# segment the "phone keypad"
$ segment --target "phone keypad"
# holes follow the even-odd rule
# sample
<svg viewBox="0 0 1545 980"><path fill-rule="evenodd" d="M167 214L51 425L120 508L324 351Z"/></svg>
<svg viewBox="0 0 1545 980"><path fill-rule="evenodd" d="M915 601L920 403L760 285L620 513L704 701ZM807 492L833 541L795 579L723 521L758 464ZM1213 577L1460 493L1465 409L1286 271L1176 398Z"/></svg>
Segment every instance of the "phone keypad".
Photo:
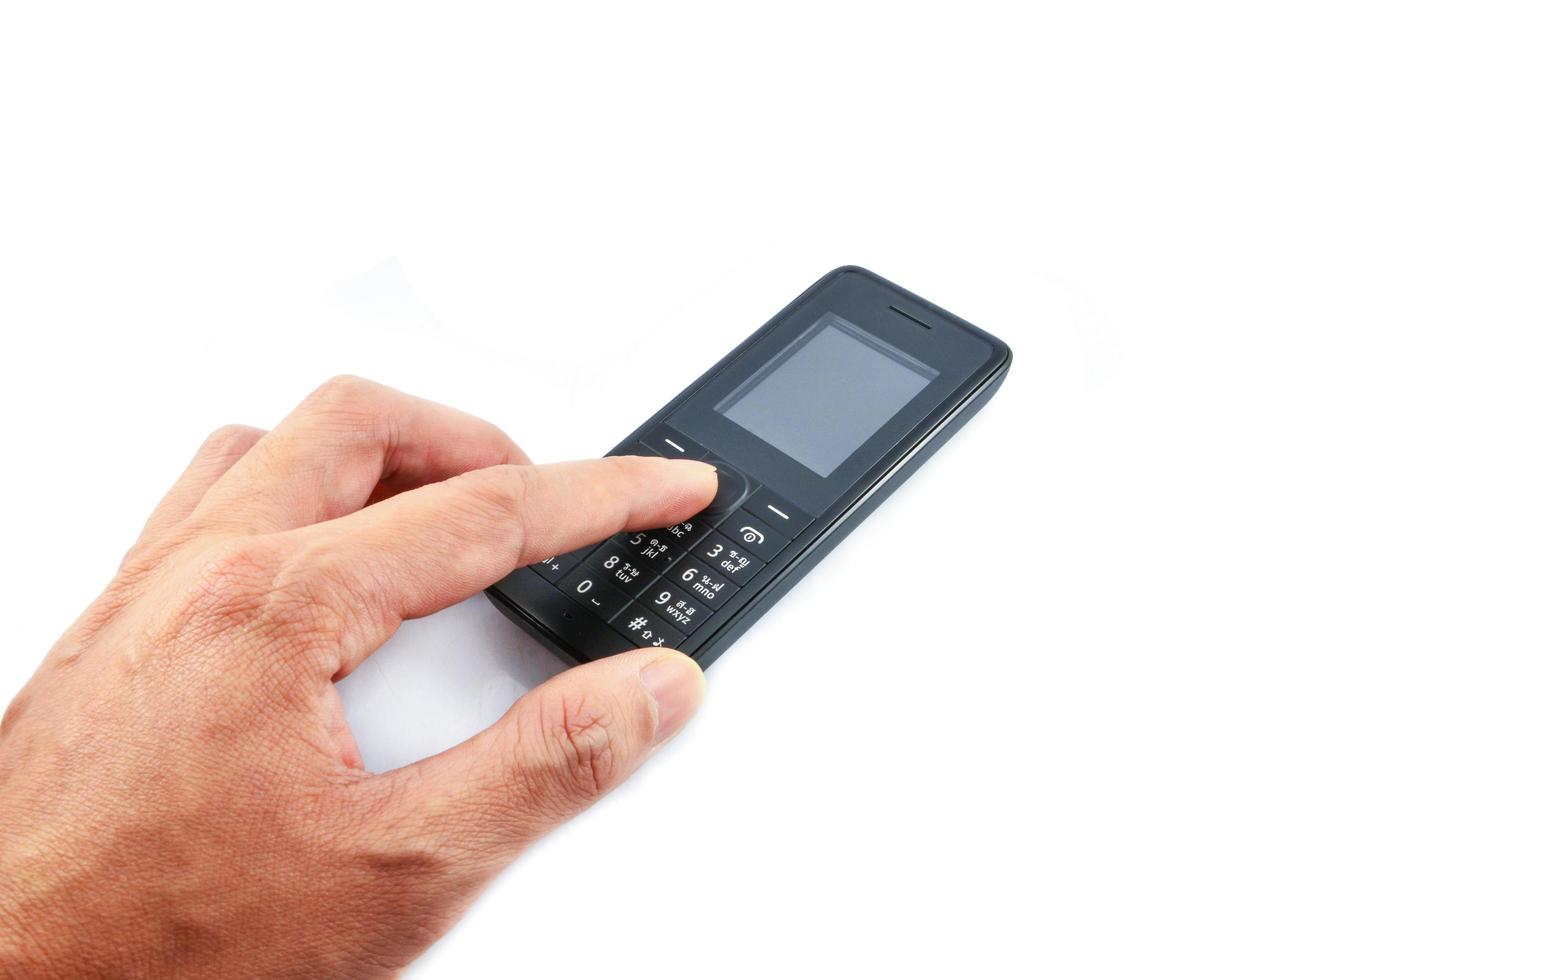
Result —
<svg viewBox="0 0 1545 980"><path fill-rule="evenodd" d="M630 443L622 453L707 459L719 468L720 489L711 505L695 517L669 527L621 534L599 545L535 562L529 569L594 616L594 626L639 647L676 647L711 619L807 526L812 520L778 496L711 455L699 445L668 426L657 426L638 443Z"/></svg>

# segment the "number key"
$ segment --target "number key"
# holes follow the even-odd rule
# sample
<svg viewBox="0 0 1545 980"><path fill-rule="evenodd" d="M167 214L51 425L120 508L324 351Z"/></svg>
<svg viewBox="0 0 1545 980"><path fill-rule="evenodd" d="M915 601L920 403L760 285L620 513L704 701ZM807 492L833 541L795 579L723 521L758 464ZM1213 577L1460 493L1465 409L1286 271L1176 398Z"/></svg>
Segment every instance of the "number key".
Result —
<svg viewBox="0 0 1545 980"><path fill-rule="evenodd" d="M695 557L705 561L730 581L740 585L749 580L764 566L764 562L747 551L744 546L714 531L710 534L690 553Z"/></svg>
<svg viewBox="0 0 1545 980"><path fill-rule="evenodd" d="M608 584L600 570L588 562L563 579L558 585L559 589L604 620L608 620L627 605L630 599L626 594Z"/></svg>
<svg viewBox="0 0 1545 980"><path fill-rule="evenodd" d="M584 566L593 568L612 585L620 588L630 595L638 595L654 579L655 573L647 569L641 560L630 551L613 541L603 545L592 554Z"/></svg>
<svg viewBox="0 0 1545 980"><path fill-rule="evenodd" d="M663 529L655 533L667 536L675 540L682 549L686 549L699 540L710 529L707 523L697 520L687 520Z"/></svg>
<svg viewBox="0 0 1545 980"><path fill-rule="evenodd" d="M678 558L685 553L686 548L679 539L660 530L619 535L615 540L634 555L640 562L657 572L662 571Z"/></svg>
<svg viewBox="0 0 1545 980"><path fill-rule="evenodd" d="M529 566L535 572L550 583L556 584L565 576L578 567L585 555L591 550L587 547L576 551L557 556L545 558Z"/></svg>
<svg viewBox="0 0 1545 980"><path fill-rule="evenodd" d="M691 596L672 588L663 588L663 580L652 589L652 594L642 602L664 622L689 635L711 614L711 609Z"/></svg>
<svg viewBox="0 0 1545 980"><path fill-rule="evenodd" d="M738 586L728 581L728 577L720 572L716 566L707 561L699 560L695 556L680 563L657 583L657 589L672 589L682 596L690 596L712 609L718 609L733 595L740 590Z"/></svg>

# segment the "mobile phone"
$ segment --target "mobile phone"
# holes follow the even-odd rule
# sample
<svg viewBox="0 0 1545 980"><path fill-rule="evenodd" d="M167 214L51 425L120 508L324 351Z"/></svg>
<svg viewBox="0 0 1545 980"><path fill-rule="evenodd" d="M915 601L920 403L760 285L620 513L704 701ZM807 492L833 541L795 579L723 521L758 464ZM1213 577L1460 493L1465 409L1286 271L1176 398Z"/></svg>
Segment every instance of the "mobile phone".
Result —
<svg viewBox="0 0 1545 980"><path fill-rule="evenodd" d="M1005 378L1013 354L1004 342L867 270L849 265L824 276L634 431L609 455L645 455L706 460L718 468L719 491L706 511L671 527L630 533L519 569L490 588L487 594L502 611L564 660L577 664L645 645L678 649L707 667L990 399Z"/></svg>

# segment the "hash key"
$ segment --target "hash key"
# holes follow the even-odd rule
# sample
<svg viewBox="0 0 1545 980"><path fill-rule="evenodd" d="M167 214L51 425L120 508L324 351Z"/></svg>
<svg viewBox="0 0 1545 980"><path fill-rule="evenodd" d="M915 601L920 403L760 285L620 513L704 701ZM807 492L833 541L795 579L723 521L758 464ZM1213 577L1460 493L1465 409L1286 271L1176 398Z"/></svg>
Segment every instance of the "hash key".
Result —
<svg viewBox="0 0 1545 980"><path fill-rule="evenodd" d="M633 603L624 609L612 621L612 628L620 632L638 647L678 647L685 636L672 627L665 625L662 619L652 611Z"/></svg>

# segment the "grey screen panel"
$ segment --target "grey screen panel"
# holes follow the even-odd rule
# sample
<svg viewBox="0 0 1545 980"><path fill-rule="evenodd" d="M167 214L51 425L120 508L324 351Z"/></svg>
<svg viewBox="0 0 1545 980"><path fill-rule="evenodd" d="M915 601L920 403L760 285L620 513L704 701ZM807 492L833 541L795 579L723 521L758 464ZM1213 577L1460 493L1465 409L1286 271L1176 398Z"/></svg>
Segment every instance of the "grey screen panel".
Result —
<svg viewBox="0 0 1545 980"><path fill-rule="evenodd" d="M834 313L826 313L768 363L717 404L716 411L821 476L827 477L940 373Z"/></svg>

